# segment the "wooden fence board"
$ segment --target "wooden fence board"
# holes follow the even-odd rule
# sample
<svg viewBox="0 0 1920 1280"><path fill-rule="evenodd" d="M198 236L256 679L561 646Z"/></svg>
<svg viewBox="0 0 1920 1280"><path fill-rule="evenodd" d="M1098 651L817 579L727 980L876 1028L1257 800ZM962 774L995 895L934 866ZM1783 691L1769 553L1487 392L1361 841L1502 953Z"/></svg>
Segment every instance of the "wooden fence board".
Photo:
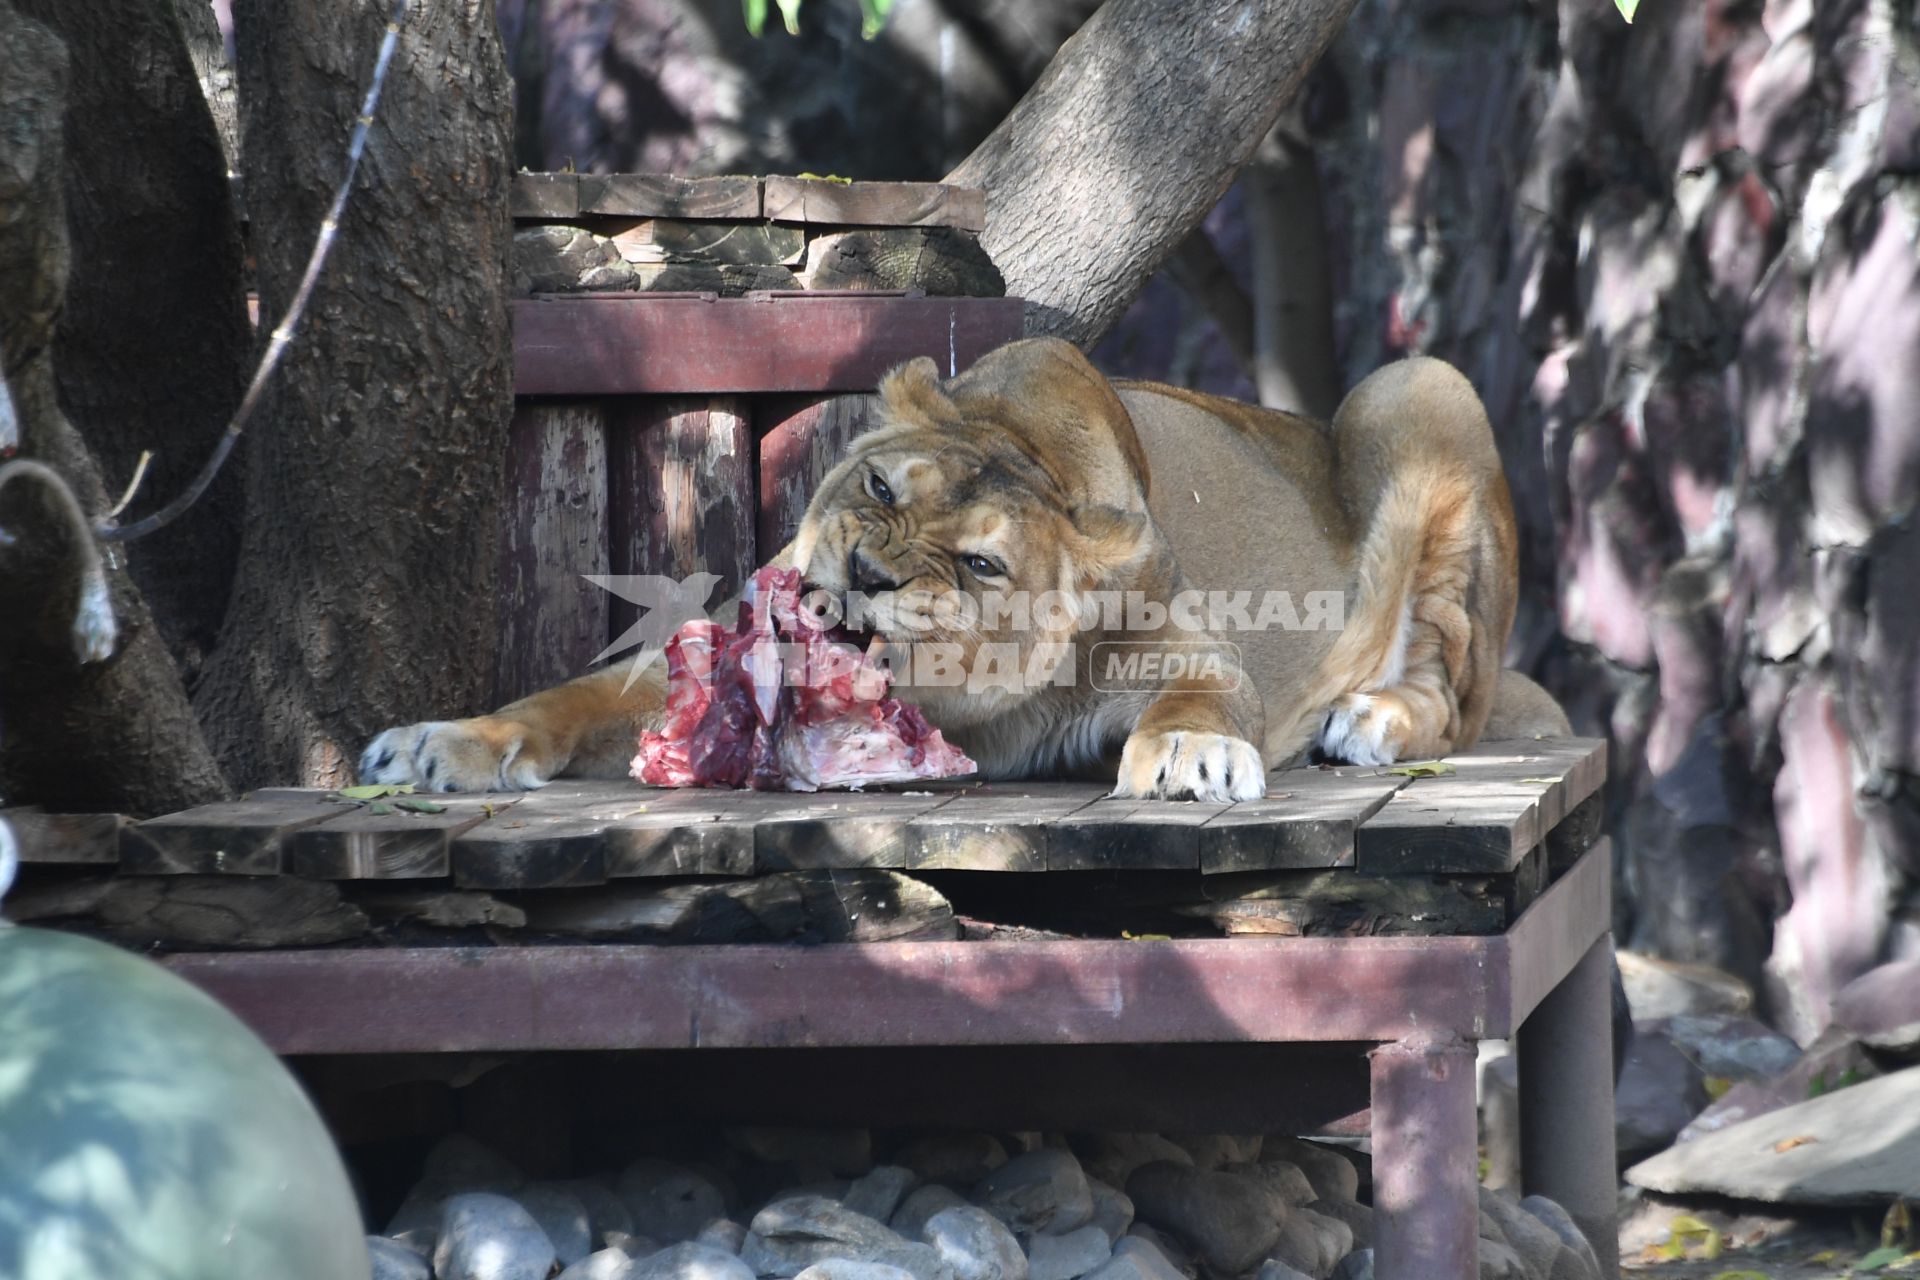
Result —
<svg viewBox="0 0 1920 1280"><path fill-rule="evenodd" d="M847 444L877 423L878 396L850 395L828 398L806 397L769 397L756 407L756 429L759 433L757 536L764 560L792 539L820 480L844 457Z"/></svg>

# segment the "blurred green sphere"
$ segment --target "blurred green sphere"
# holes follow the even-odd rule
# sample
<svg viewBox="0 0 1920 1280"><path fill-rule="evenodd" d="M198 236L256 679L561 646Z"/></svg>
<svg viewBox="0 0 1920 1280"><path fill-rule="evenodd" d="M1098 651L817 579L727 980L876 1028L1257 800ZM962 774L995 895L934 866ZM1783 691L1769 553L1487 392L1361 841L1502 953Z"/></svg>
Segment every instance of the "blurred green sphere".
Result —
<svg viewBox="0 0 1920 1280"><path fill-rule="evenodd" d="M89 938L0 924L0 1277L21 1280L366 1280L370 1267L358 1209L337 1151L314 1109L292 1076L250 1030L208 996L153 963Z"/></svg>

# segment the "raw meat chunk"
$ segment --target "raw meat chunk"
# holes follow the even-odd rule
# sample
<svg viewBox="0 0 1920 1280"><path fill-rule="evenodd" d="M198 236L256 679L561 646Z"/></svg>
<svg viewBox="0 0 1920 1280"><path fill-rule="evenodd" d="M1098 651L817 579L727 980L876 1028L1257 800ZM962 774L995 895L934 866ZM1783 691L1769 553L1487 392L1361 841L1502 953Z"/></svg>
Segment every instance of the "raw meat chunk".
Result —
<svg viewBox="0 0 1920 1280"><path fill-rule="evenodd" d="M850 644L837 642L800 603L800 572L767 568L755 574L732 629L704 619L685 624L667 645L668 685L664 732L644 732L630 772L639 780L657 786L751 787L764 790L811 791L968 774L977 766L930 725L918 709L888 695L892 674Z"/></svg>

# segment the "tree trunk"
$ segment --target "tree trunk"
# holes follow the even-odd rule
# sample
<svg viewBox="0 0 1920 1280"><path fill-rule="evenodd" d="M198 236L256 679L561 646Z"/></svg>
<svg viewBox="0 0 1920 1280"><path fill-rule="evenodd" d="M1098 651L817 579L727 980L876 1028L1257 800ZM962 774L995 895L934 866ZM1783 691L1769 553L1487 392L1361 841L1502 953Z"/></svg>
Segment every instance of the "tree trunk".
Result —
<svg viewBox="0 0 1920 1280"><path fill-rule="evenodd" d="M236 781L336 785L349 779L356 751L381 726L488 699L497 631L495 592L504 443L512 407L512 372L506 303L512 106L491 0L419 0L406 20L351 205L307 318L251 437L246 476L249 512L240 571L219 651L196 698L211 739ZM245 0L235 6L245 126L246 192L258 255L263 316L276 319L286 308L345 162L344 152L391 5L385 0Z"/></svg>
<svg viewBox="0 0 1920 1280"><path fill-rule="evenodd" d="M122 572L110 572L110 589L122 642L107 661L78 665L70 638L77 591L70 531L37 481L20 480L0 498L0 526L19 541L0 551L0 800L29 799L46 805L154 814L220 797L225 781L200 735L184 690L136 589ZM22 453L61 472L86 508L96 513L106 504L97 466L56 402L53 347L70 258L63 183L62 123L68 63L65 47L47 27L19 17L8 0L0 0L0 144L0 361L19 420Z"/></svg>
<svg viewBox="0 0 1920 1280"><path fill-rule="evenodd" d="M1009 293L1027 299L1027 331L1057 335L1089 347L1115 322L1149 276L1218 201L1339 28L1354 0L1109 0L1060 51L1040 79L1000 126L947 180L987 190L990 213L983 242L1006 277Z"/></svg>
<svg viewBox="0 0 1920 1280"><path fill-rule="evenodd" d="M60 402L99 460L108 485L117 491L131 477L143 449L156 453L135 513L173 496L196 474L238 402L250 364L252 341L245 308L240 242L219 140L171 6L139 0L15 0L21 14L49 26L69 49L65 191L74 262L53 350ZM231 470L178 522L130 547L126 556L169 649L191 674L217 637L240 543L241 476Z"/></svg>
<svg viewBox="0 0 1920 1280"><path fill-rule="evenodd" d="M229 175L237 175L240 170L239 106L237 76L229 59L217 16L208 0L173 0L173 10L214 125Z"/></svg>

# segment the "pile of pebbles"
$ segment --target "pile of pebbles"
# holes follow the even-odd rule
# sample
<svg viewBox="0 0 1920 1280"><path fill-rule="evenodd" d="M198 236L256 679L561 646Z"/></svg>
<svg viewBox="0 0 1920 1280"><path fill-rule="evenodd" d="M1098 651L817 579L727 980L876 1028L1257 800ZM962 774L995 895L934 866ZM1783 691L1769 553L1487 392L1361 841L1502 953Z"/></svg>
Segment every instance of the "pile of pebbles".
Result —
<svg viewBox="0 0 1920 1280"><path fill-rule="evenodd" d="M532 1182L499 1156L465 1135L446 1138L429 1156L423 1176L382 1234L368 1238L376 1280L816 1280L1372 1280L1372 1209L1360 1202L1361 1169L1350 1151L1291 1138L1230 1136L926 1134L878 1158L865 1131L728 1129L721 1158L684 1164L647 1156L608 1176ZM1480 1220L1482 1280L1601 1280L1594 1254L1566 1214L1550 1201L1485 1192Z"/></svg>

